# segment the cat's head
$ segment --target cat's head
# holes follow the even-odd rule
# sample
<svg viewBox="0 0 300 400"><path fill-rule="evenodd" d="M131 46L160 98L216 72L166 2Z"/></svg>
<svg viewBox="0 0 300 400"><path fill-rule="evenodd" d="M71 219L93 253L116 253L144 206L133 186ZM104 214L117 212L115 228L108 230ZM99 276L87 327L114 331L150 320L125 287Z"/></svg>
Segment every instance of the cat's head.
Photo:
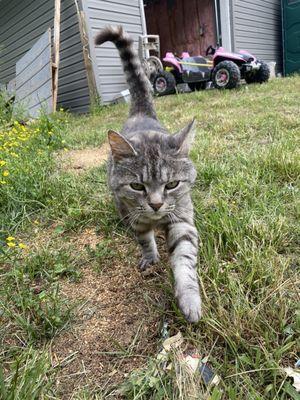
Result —
<svg viewBox="0 0 300 400"><path fill-rule="evenodd" d="M195 122L193 121L175 135L169 135L156 132L150 132L138 134L129 142L125 137L115 131L109 131L109 140L113 162L110 174L110 184L116 196L127 205L128 209L138 215L142 215L153 220L159 219L175 210L180 200L190 189L196 178L196 171L188 156L194 135Z"/></svg>

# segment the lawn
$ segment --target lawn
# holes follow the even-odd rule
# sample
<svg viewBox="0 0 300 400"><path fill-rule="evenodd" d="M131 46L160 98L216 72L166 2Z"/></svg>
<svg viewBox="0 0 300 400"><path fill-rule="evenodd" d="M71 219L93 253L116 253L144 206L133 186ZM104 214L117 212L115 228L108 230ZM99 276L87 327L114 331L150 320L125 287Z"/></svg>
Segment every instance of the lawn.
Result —
<svg viewBox="0 0 300 400"><path fill-rule="evenodd" d="M106 166L102 159L86 168L84 157L87 148L106 153L106 133L108 129L120 130L128 111L127 105L103 107L86 116L74 116L61 112L24 126L0 106L0 398L11 400L40 399L194 399L267 400L300 399L284 368L293 367L299 356L300 315L299 310L299 232L300 120L299 107L300 77L291 77L229 91L210 90L155 99L159 118L173 133L196 116L197 122L196 140L191 155L198 172L193 195L200 241L198 268L205 314L198 325L189 325L180 315L172 294L172 278L162 238L158 242L164 255L161 263L146 276L141 276L137 269L139 250L126 226L120 223L106 184ZM180 355L191 352L208 358L210 367L221 379L217 385L205 386L198 373L192 374L179 363ZM168 362L172 367L166 371L157 359L163 341L162 326L168 336L181 332L184 340L179 349L168 354ZM76 165L76 155L81 157L81 165Z"/></svg>

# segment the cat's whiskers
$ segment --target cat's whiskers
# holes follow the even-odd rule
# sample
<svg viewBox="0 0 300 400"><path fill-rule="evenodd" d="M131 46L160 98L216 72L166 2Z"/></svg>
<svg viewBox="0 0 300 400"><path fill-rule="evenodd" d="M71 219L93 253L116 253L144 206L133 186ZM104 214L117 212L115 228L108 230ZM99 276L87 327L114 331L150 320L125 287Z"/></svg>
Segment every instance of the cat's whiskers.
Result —
<svg viewBox="0 0 300 400"><path fill-rule="evenodd" d="M139 220L140 215L138 214L134 215L129 221L129 223L130 227L134 228L134 224Z"/></svg>
<svg viewBox="0 0 300 400"><path fill-rule="evenodd" d="M171 212L167 214L167 217L171 220L169 221L173 224L175 221L174 217L173 212Z"/></svg>

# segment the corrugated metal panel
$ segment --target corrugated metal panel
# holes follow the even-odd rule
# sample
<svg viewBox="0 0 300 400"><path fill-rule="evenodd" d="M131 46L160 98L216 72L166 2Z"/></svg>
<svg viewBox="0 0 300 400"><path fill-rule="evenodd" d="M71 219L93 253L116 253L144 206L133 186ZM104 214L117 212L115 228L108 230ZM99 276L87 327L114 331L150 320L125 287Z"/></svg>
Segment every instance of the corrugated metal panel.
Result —
<svg viewBox="0 0 300 400"><path fill-rule="evenodd" d="M94 47L93 42L94 38L98 31L108 25L122 25L127 32L134 38L136 49L138 42L138 36L143 34L143 29L141 9L139 0L85 0L83 3L83 9L86 15L90 38L90 45L92 47L93 66L96 74L96 78L99 94L103 103L108 103L112 101L115 96L127 87L118 52L111 43L107 43L99 47Z"/></svg>
<svg viewBox="0 0 300 400"><path fill-rule="evenodd" d="M233 10L233 26L234 48L235 51L242 49L247 50L259 58L267 62L276 61L277 65L277 71L282 71L282 46L281 23L281 4L280 0L268 0L264 1L258 0L232 0Z"/></svg>
<svg viewBox="0 0 300 400"><path fill-rule="evenodd" d="M54 8L54 0L1 0L0 27L0 83L6 83L15 77L15 67L16 63L32 46L45 31L49 27L53 28ZM60 64L58 88L58 106L71 109L75 111L88 112L90 103L88 87L85 68L83 58L82 46L79 31L78 19L74 0L63 0L61 12L61 47ZM71 92L75 101L71 102L70 97Z"/></svg>

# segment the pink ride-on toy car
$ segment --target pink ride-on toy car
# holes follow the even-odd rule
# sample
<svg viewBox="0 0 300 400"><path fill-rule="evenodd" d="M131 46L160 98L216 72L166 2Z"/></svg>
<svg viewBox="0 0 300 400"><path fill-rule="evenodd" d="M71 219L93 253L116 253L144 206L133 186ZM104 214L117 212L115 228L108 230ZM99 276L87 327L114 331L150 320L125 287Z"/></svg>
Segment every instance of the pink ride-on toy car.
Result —
<svg viewBox="0 0 300 400"><path fill-rule="evenodd" d="M210 45L206 51L206 57L198 56L190 57L188 53L182 53L181 57L176 56L169 51L163 59L166 70L158 72L153 79L153 84L154 92L158 95L164 95L174 93L177 84L182 83L187 83L191 90L196 90L205 89L207 81L211 81L216 88L221 89L231 89L237 87L240 83L240 79L245 79L247 83L262 83L268 81L270 73L268 65L264 61L258 60L255 56L244 50L242 50L237 53L226 52L222 47L216 49Z"/></svg>

